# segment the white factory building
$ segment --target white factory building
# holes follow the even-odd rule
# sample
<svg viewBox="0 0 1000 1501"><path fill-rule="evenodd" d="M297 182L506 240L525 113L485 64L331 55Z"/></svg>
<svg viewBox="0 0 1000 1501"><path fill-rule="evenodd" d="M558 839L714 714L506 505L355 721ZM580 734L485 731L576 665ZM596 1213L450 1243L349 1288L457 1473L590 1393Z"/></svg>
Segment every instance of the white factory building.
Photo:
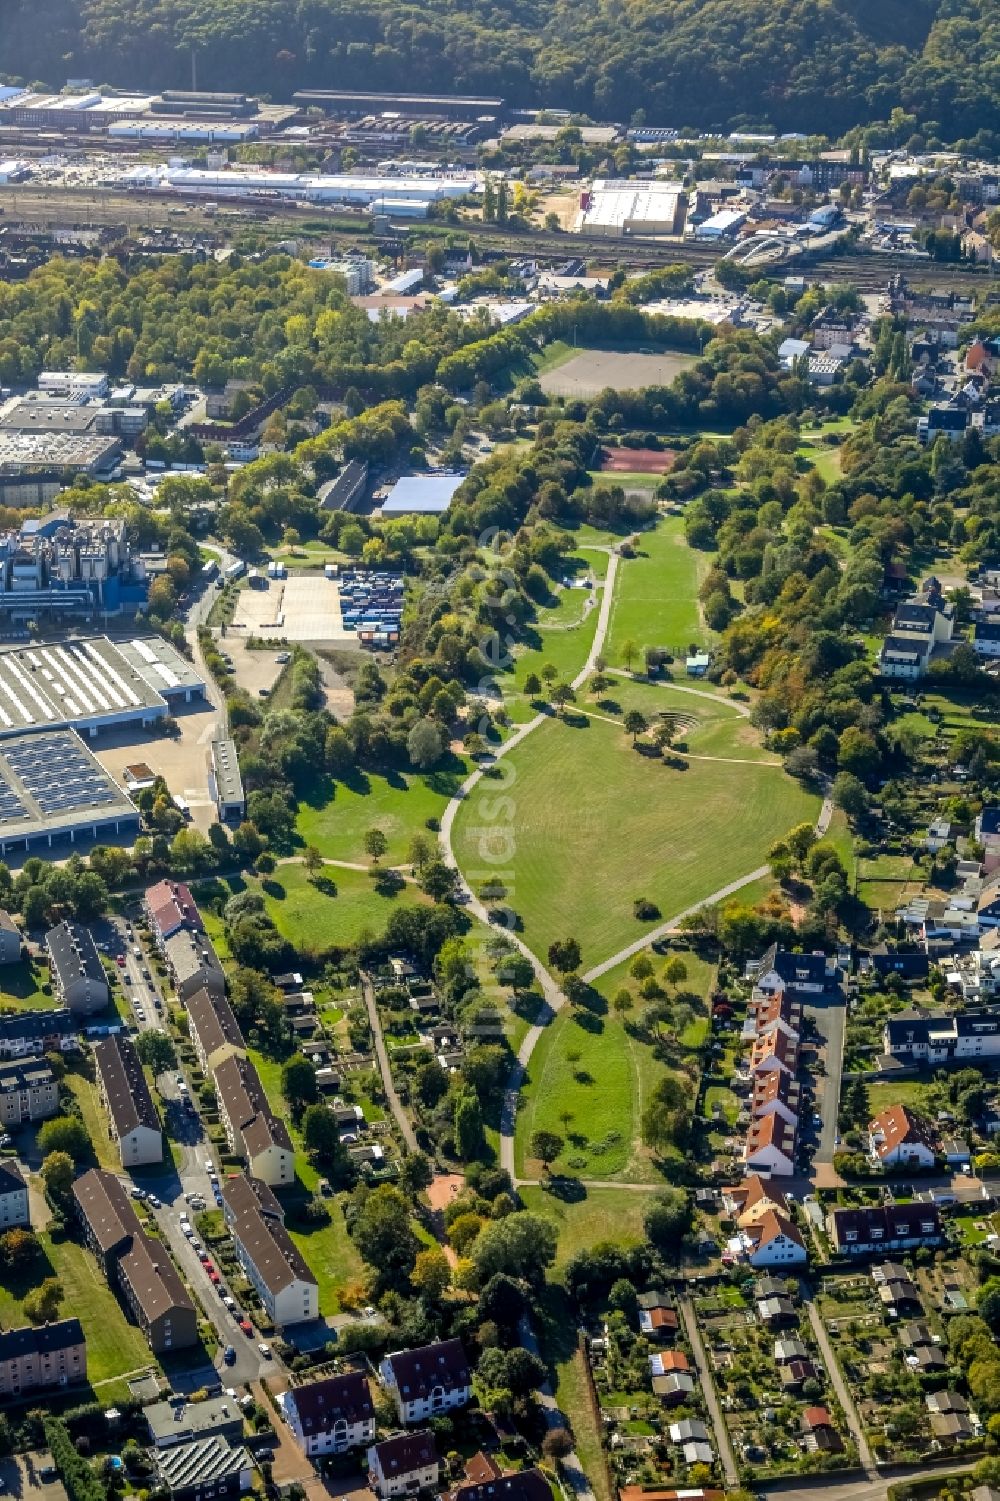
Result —
<svg viewBox="0 0 1000 1501"><path fill-rule="evenodd" d="M589 190L582 194L580 212L576 227L578 231L612 236L670 234L679 236L684 230L687 205L687 198L681 183L623 179L596 179Z"/></svg>
<svg viewBox="0 0 1000 1501"><path fill-rule="evenodd" d="M93 737L106 728L137 722L147 727L171 712L175 706L204 696L204 681L170 644L158 637L110 640L106 636L47 644L41 643L0 650L0 739L29 730L70 726Z"/></svg>
<svg viewBox="0 0 1000 1501"><path fill-rule="evenodd" d="M124 186L139 189L174 189L183 193L204 193L211 196L271 197L350 204L390 213L426 213L427 204L445 199L459 198L478 191L480 184L476 176L377 177L342 175L319 175L237 170L210 171L197 168L145 165L126 171L120 180Z"/></svg>

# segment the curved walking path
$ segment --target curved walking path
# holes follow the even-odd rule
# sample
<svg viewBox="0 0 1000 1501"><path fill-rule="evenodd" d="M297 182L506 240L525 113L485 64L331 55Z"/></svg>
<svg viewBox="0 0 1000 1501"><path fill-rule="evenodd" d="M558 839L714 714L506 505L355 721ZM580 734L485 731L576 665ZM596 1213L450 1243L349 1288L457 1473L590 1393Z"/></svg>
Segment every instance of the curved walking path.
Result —
<svg viewBox="0 0 1000 1501"><path fill-rule="evenodd" d="M566 997L547 968L516 932L504 930L510 941L529 962L542 989L544 1004L522 1041L504 1093L500 1130L500 1164L515 1182L514 1137L518 1102L530 1058L545 1028L565 1004ZM770 866L764 865L712 892L587 971L581 978L588 984L672 931L680 922L705 907L712 906L767 875ZM459 808L485 776L486 767L477 767L463 782L443 812L439 836L444 859L458 874L460 885L467 896L466 909L481 922L497 932L483 903L474 895L461 873L453 848L453 824ZM609 627L619 555L611 550L594 639L584 665L570 682L576 691L596 669ZM490 764L497 763L551 717L541 712L519 728L498 748ZM739 717L750 718L749 706L722 694L707 692L670 681L662 686L729 706ZM815 824L819 836L826 832L833 812L832 800L826 795ZM616 675L632 679L633 674L620 669L609 669ZM592 1187L626 1186L593 1180Z"/></svg>

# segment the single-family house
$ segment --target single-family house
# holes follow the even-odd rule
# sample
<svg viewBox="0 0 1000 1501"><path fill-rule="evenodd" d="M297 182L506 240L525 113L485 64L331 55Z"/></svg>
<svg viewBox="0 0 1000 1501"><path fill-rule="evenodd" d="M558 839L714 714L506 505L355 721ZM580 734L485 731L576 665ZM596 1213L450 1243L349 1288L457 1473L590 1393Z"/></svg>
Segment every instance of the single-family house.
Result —
<svg viewBox="0 0 1000 1501"><path fill-rule="evenodd" d="M779 993L788 989L809 994L819 994L836 985L836 966L825 955L816 953L804 954L794 953L773 944L761 958L755 978L756 989L772 993Z"/></svg>
<svg viewBox="0 0 1000 1501"><path fill-rule="evenodd" d="M887 1170L906 1169L929 1169L935 1165L935 1153L925 1125L906 1105L899 1104L888 1107L871 1120L869 1127L869 1152L872 1160Z"/></svg>
<svg viewBox="0 0 1000 1501"><path fill-rule="evenodd" d="M752 1122L747 1134L744 1153L744 1161L748 1170L777 1177L789 1177L795 1174L795 1131L780 1115L770 1114Z"/></svg>

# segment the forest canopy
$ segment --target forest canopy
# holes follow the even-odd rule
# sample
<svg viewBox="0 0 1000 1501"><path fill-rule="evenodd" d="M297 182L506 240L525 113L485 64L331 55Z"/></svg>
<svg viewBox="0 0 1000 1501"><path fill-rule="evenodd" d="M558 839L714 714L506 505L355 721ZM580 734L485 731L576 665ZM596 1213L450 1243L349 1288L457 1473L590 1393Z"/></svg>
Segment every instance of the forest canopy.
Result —
<svg viewBox="0 0 1000 1501"><path fill-rule="evenodd" d="M889 120L895 110L913 118L913 132L946 140L968 139L999 116L1000 84L994 63L1000 51L1000 11L993 0L718 0L549 0L307 0L74 0L6 0L3 63L8 74L57 86L73 74L120 87L190 87L192 56L206 88L251 90L285 100L299 87L503 94L513 106L562 106L605 119L630 120L639 110L649 123L710 127L756 125L837 136L858 125Z"/></svg>

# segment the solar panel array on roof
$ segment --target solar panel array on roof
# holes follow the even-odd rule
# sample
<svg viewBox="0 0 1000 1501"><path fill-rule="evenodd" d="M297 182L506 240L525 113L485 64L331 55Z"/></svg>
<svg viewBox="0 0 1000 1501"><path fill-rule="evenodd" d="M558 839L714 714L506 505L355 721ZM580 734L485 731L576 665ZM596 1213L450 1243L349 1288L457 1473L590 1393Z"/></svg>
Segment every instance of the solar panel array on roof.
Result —
<svg viewBox="0 0 1000 1501"><path fill-rule="evenodd" d="M79 809L103 807L116 804L121 800L118 791L84 749L65 734L38 735L5 747L3 755L44 814L49 815ZM18 802L23 817L25 812L23 805Z"/></svg>
<svg viewBox="0 0 1000 1501"><path fill-rule="evenodd" d="M0 826L8 822L22 821L28 815L26 807L19 796L7 780L0 776Z"/></svg>

